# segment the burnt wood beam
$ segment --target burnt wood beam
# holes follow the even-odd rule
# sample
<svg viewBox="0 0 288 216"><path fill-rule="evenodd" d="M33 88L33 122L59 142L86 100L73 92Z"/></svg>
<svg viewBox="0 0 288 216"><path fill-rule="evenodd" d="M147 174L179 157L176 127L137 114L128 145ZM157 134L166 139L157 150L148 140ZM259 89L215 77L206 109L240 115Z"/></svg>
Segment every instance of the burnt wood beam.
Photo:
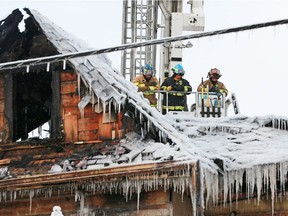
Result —
<svg viewBox="0 0 288 216"><path fill-rule="evenodd" d="M9 74L5 74L4 78L5 92L5 109L4 113L6 120L7 124L8 125L4 127L7 127L4 132L5 133L3 137L7 137L7 140L4 140L4 143L11 142L13 139L14 135L13 130L14 132L14 114L13 110L15 110L15 107L13 107L13 100L15 97L15 92L13 86L13 76Z"/></svg>
<svg viewBox="0 0 288 216"><path fill-rule="evenodd" d="M61 123L60 104L61 99L60 96L60 82L61 84L60 77L60 73L56 72L58 71L53 70L52 73L51 85L52 93L52 100L51 119L50 138L52 139L56 139L61 138L61 126L60 128Z"/></svg>

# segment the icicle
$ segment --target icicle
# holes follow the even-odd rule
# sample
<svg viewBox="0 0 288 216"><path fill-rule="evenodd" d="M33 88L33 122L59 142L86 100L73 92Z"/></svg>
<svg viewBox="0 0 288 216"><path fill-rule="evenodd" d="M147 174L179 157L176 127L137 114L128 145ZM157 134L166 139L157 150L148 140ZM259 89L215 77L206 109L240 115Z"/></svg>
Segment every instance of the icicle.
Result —
<svg viewBox="0 0 288 216"><path fill-rule="evenodd" d="M80 193L81 198L80 199L80 211L83 215L84 211L85 197L83 193Z"/></svg>
<svg viewBox="0 0 288 216"><path fill-rule="evenodd" d="M271 195L272 215L274 215L274 211L275 195L277 191L276 188L276 165L274 164L273 163L270 167L270 185Z"/></svg>
<svg viewBox="0 0 288 216"><path fill-rule="evenodd" d="M139 213L140 203L140 197L141 189L141 185L138 181L137 186L137 213Z"/></svg>
<svg viewBox="0 0 288 216"><path fill-rule="evenodd" d="M118 104L118 113L120 113L121 109L121 104Z"/></svg>
<svg viewBox="0 0 288 216"><path fill-rule="evenodd" d="M29 211L31 216L32 210L32 199L34 196L34 190L30 190L29 198L30 200L30 206Z"/></svg>
<svg viewBox="0 0 288 216"><path fill-rule="evenodd" d="M28 64L26 67L26 73L29 73L30 67Z"/></svg>
<svg viewBox="0 0 288 216"><path fill-rule="evenodd" d="M80 87L81 87L80 85L81 81L80 83L81 79L80 81L80 75L78 75L77 78L77 86L78 90L77 88L78 92L77 92L79 96L79 99L81 97L80 92Z"/></svg>
<svg viewBox="0 0 288 216"><path fill-rule="evenodd" d="M84 109L83 108L79 108L81 117L82 120L84 117Z"/></svg>
<svg viewBox="0 0 288 216"><path fill-rule="evenodd" d="M141 129L141 137L144 138L145 136L145 132L142 126Z"/></svg>
<svg viewBox="0 0 288 216"><path fill-rule="evenodd" d="M267 199L268 197L269 183L269 171L267 166L263 167L263 173L264 185L265 186L266 184L266 188L264 187L263 190L264 193L267 193Z"/></svg>
<svg viewBox="0 0 288 216"><path fill-rule="evenodd" d="M81 199L80 193L77 191L75 191L75 202L82 200Z"/></svg>
<svg viewBox="0 0 288 216"><path fill-rule="evenodd" d="M51 197L52 195L52 188L49 188L48 191L48 196Z"/></svg>
<svg viewBox="0 0 288 216"><path fill-rule="evenodd" d="M91 96L92 92L92 82L93 81L89 82L89 93Z"/></svg>
<svg viewBox="0 0 288 216"><path fill-rule="evenodd" d="M109 121L111 121L111 101L110 99L108 106L108 111Z"/></svg>
<svg viewBox="0 0 288 216"><path fill-rule="evenodd" d="M141 124L143 120L143 116L141 112L140 114L140 122Z"/></svg>
<svg viewBox="0 0 288 216"><path fill-rule="evenodd" d="M227 173L225 172L223 177L224 183L223 181L224 190L223 194L224 192L224 202L223 203L225 208L227 203L227 199L228 189L229 191L228 186L229 182L228 181Z"/></svg>
<svg viewBox="0 0 288 216"><path fill-rule="evenodd" d="M88 58L84 57L84 65L88 64L87 63L87 59Z"/></svg>
<svg viewBox="0 0 288 216"><path fill-rule="evenodd" d="M114 98L112 102L113 103L114 109L114 113L118 112L117 111L117 104Z"/></svg>
<svg viewBox="0 0 288 216"><path fill-rule="evenodd" d="M130 183L127 176L126 175L126 180L124 189L126 190L123 190L123 192L126 196L126 202L128 202L128 197L130 185Z"/></svg>
<svg viewBox="0 0 288 216"><path fill-rule="evenodd" d="M67 59L63 60L63 70L66 70L66 64L67 60L65 60Z"/></svg>
<svg viewBox="0 0 288 216"><path fill-rule="evenodd" d="M17 193L18 192L14 191L14 195L13 200L16 200L17 198Z"/></svg>
<svg viewBox="0 0 288 216"><path fill-rule="evenodd" d="M259 165L257 168L256 166L256 179L257 195L257 205L259 205L260 201L262 186L263 182L262 181L262 169Z"/></svg>
<svg viewBox="0 0 288 216"><path fill-rule="evenodd" d="M96 108L94 107L95 105L95 94L92 94L92 107L91 105L92 111Z"/></svg>
<svg viewBox="0 0 288 216"><path fill-rule="evenodd" d="M150 120L148 118L147 123L147 130L149 133L151 125L150 124Z"/></svg>
<svg viewBox="0 0 288 216"><path fill-rule="evenodd" d="M106 112L106 102L102 102L103 110L103 116Z"/></svg>
<svg viewBox="0 0 288 216"><path fill-rule="evenodd" d="M47 63L46 71L49 72L50 70L50 62Z"/></svg>

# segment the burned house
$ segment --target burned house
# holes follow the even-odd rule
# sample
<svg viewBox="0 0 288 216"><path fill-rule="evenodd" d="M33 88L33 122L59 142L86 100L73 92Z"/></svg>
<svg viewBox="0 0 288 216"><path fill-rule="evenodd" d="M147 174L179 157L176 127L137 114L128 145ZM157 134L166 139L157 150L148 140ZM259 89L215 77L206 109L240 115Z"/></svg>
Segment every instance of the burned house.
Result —
<svg viewBox="0 0 288 216"><path fill-rule="evenodd" d="M147 194L145 207L143 211L168 213L171 209L169 205L171 192L158 189L168 174L172 176L165 181L168 189L171 179L176 179L183 175L189 179L191 168L196 165L194 160L190 168L186 164L176 164L163 161L159 164L152 163L118 168L110 165L111 161L110 154L115 152L120 140L132 132L142 128L150 137L163 142L168 138L172 140L178 139L175 129L166 123L164 119L157 110L151 108L142 95L138 93L134 85L127 81L112 68L110 60L104 55L96 55L85 58L77 58L64 62L6 69L1 71L1 123L0 128L2 140L0 164L2 184L0 195L3 204L0 209L0 214L11 215L50 215L53 205L61 205L64 214L77 215L89 210L91 214L109 213L113 215L117 212L137 212L134 193L142 185L136 186L134 182L143 178L149 180L149 191L153 190L152 195ZM67 33L36 11L26 8L22 12L16 8L6 19L1 20L0 31L1 36L0 45L1 52L0 62L24 61L28 59L89 50L88 46L83 42ZM139 148L133 149L133 145L116 155L129 151L124 160L120 159L116 164L131 162L138 155L144 151ZM49 125L49 139L41 139L28 136L31 132L45 124ZM14 191L17 198L13 201L5 198L8 191ZM25 21L25 30L21 32L18 25ZM180 180L178 190L185 185L185 180ZM160 198L157 202L150 198L153 194ZM92 206L88 208L84 200L91 202ZM27 13L29 17L23 21L23 13ZM103 173L99 172L99 168L107 167ZM78 165L85 160L85 166ZM112 197L110 193L113 189L115 193ZM51 205L46 205L48 199Z"/></svg>
<svg viewBox="0 0 288 216"><path fill-rule="evenodd" d="M20 65L27 59L70 53L89 50L89 46L70 35L35 10L25 8L25 11L15 10L5 19L0 21L0 62L17 62L18 67L2 70L0 65L1 114L0 125L1 138L0 153L0 215L50 215L54 206L61 206L64 215L221 215L285 215L288 211L286 206L287 162L287 118L270 116L252 118L240 115L228 118L208 119L191 117L188 113L162 116L155 108L151 108L140 92L114 69L106 55L97 55L70 59L66 61L32 65L27 68ZM41 139L29 136L30 132L48 123L49 139ZM25 21L25 31L20 31L18 25ZM29 17L23 21L23 13L27 13Z"/></svg>

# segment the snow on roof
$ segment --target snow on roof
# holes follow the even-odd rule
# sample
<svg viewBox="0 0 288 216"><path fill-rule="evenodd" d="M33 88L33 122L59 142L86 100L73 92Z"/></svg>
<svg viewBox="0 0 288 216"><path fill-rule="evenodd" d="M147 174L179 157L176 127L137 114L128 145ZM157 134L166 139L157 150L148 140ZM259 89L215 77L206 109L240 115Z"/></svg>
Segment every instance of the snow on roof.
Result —
<svg viewBox="0 0 288 216"><path fill-rule="evenodd" d="M188 140L179 133L167 120L159 111L151 107L144 98L142 93L137 92L137 87L123 77L123 76L119 74L112 68L111 64L106 55L101 54L101 55L90 56L86 58L82 57L69 60L76 68L83 81L84 81L89 89L94 92L91 97L97 96L96 100L100 99L103 105L110 103L115 103L118 105L125 105L126 99L140 112L140 119L144 116L148 119L148 121L158 129L161 137L167 137L179 145L189 157L198 158L201 151L198 147L186 148L191 145ZM82 41L69 34L35 10L29 10L42 29L43 32L60 53L65 53L89 50L89 47ZM207 161L208 166L211 166L214 172L216 168L213 163Z"/></svg>
<svg viewBox="0 0 288 216"><path fill-rule="evenodd" d="M242 115L236 115L231 117L215 118L201 118L187 117L190 115L174 115L170 114L170 119L175 120L172 124L180 131L191 139L191 142L207 154L211 160L218 159L223 160L223 170L227 171L253 167L258 165L284 162L288 161L287 155L288 145L288 131L287 125L288 119L284 117L267 116L261 117L250 117ZM279 121L284 125L279 129L281 124L274 125L274 127L265 127L265 125Z"/></svg>
<svg viewBox="0 0 288 216"><path fill-rule="evenodd" d="M162 132L166 136L172 139L184 151L190 156L198 158L206 158L213 159L217 158L223 160L225 170L230 170L246 168L255 165L285 161L285 141L288 135L287 131L281 131L274 129L262 127L256 120L269 121L272 117L252 118L242 116L238 116L234 118L209 118L205 119L197 118L190 118L189 123L187 121L187 115L182 116L180 115L169 116L173 119L177 118L177 122L169 122L168 118L164 117L155 109L149 106L141 93L138 93L136 87L122 76L115 72L111 65L111 62L105 54L70 60L76 67L82 78L95 94L104 104L112 101L118 104L125 104L126 97L138 110L144 116ZM44 33L47 37L54 45L60 53L64 53L89 50L89 46L84 42L67 33L38 12L34 10L30 10L34 17L41 27ZM277 145L277 149L282 149L282 151L271 150ZM253 160L248 158L252 155L256 155ZM178 130L182 131L180 134Z"/></svg>

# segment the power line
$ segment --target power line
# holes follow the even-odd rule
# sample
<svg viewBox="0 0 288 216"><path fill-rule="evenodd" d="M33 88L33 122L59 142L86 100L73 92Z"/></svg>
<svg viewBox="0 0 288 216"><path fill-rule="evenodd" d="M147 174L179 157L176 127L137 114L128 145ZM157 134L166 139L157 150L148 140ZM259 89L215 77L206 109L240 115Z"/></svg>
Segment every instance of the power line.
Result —
<svg viewBox="0 0 288 216"><path fill-rule="evenodd" d="M180 36L170 37L141 42L134 43L121 45L107 48L92 50L76 52L69 53L50 56L43 57L24 60L12 61L13 62L0 63L0 70L4 70L23 67L27 67L44 64L48 64L63 61L65 64L67 60L80 57L85 57L98 54L114 52L138 47L154 45L174 42L176 41L192 39L201 38L211 36L220 35L237 32L256 29L273 26L286 24L288 23L288 19L283 19L285 20L281 20L256 24L232 28L207 32Z"/></svg>

